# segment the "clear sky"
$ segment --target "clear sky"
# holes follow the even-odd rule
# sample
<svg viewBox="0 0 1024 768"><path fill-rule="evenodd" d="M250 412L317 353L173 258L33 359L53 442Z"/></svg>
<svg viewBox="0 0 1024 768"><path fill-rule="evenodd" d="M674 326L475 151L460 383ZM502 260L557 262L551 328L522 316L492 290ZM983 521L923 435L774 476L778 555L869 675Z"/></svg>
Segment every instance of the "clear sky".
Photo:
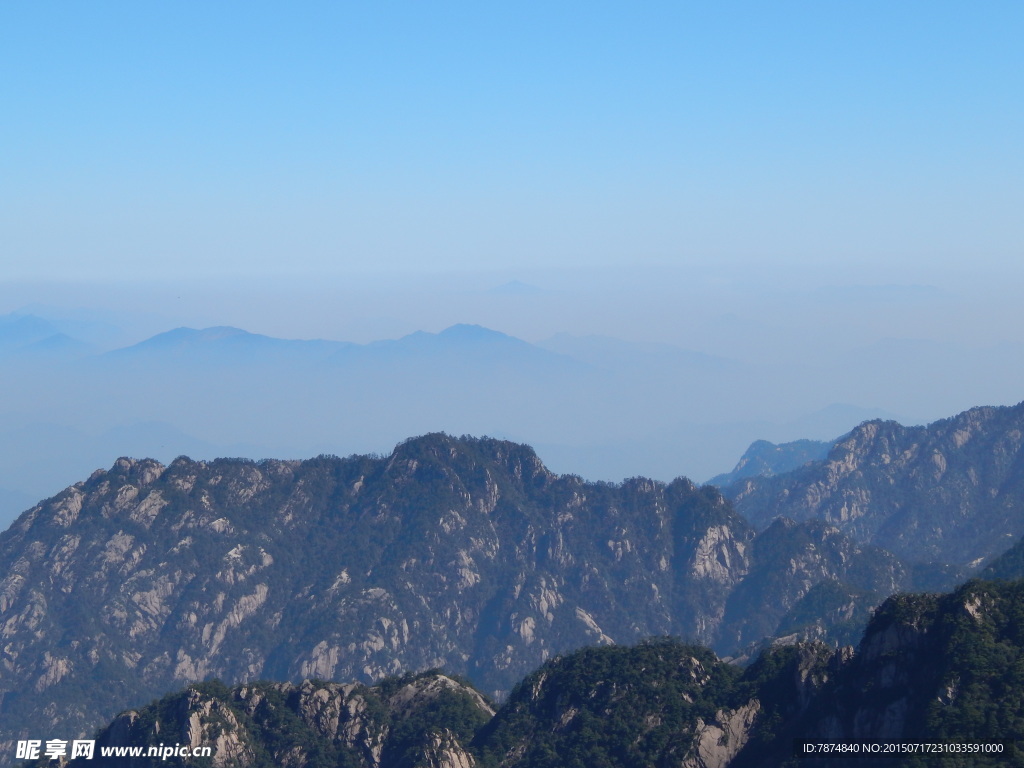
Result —
<svg viewBox="0 0 1024 768"><path fill-rule="evenodd" d="M1000 265L1024 257L1024 4L1017 2L704 2L700 3L250 2L10 2L0 5L0 279L159 279L201 275L306 275L458 269L708 264L883 268L894 261L925 276L935 267Z"/></svg>

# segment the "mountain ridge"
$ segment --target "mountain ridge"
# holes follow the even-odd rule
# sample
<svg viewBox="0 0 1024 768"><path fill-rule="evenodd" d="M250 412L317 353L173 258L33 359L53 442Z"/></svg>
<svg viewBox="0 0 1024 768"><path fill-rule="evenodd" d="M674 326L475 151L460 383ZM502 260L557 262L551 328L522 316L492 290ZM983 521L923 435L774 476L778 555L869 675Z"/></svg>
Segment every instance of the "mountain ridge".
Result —
<svg viewBox="0 0 1024 768"><path fill-rule="evenodd" d="M785 516L798 520L816 518L836 526L859 541L877 544L910 561L940 560L972 568L999 554L1024 534L1024 520L1019 513L1024 503L1024 402L1014 406L980 406L925 426L905 427L893 421L867 421L837 441L826 458L773 477L742 478L722 491L757 528L763 528L773 517Z"/></svg>

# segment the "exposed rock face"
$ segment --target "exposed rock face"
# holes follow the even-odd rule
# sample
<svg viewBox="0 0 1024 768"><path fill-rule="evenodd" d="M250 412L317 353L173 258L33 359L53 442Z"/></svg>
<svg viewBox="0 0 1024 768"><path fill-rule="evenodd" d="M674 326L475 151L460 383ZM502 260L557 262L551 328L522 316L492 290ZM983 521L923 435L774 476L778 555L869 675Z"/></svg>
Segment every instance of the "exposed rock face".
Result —
<svg viewBox="0 0 1024 768"><path fill-rule="evenodd" d="M244 685L231 690L218 683L207 683L164 698L144 708L123 713L97 735L95 758L72 761L71 765L126 765L135 768L165 764L165 756L102 758L103 747L143 747L185 744L191 749L209 750L209 756L201 759L218 768L267 768L274 766L298 768L335 764L347 768L475 768L477 762L463 744L495 714L489 703L471 687L440 674L429 674L376 687L304 681L300 685L267 683ZM459 723L445 725L446 719Z"/></svg>
<svg viewBox="0 0 1024 768"><path fill-rule="evenodd" d="M447 728L443 732L431 734L429 742L424 745L422 755L416 764L425 768L475 768L477 760L458 741Z"/></svg>
<svg viewBox="0 0 1024 768"><path fill-rule="evenodd" d="M1024 533L1024 452L1024 403L1013 407L979 407L924 427L905 427L893 422L874 421L863 424L836 443L826 459L778 476L742 479L723 491L754 525L762 529L780 515L797 520L819 519L862 542L884 547L906 561L942 561L971 567L1005 550Z"/></svg>
<svg viewBox="0 0 1024 768"><path fill-rule="evenodd" d="M734 710L720 710L709 724L698 718L695 733L696 737L694 752L681 763L681 768L727 768L748 741L760 707L760 702L755 699Z"/></svg>
<svg viewBox="0 0 1024 768"><path fill-rule="evenodd" d="M232 684L259 679L300 680L304 678L374 681L409 670L441 667L469 676L491 694L508 690L524 673L557 654L589 644L630 643L652 635L674 634L710 643L726 653L767 636L823 580L846 583L877 601L901 584L902 572L891 556L851 544L835 527L787 523L758 536L715 491L681 479L667 485L639 478L616 485L551 474L530 448L500 441L432 435L405 442L389 457L321 458L305 461L177 460L170 465L124 459L25 513L0 539L0 742L45 732L73 739L122 709L184 684L216 677Z"/></svg>

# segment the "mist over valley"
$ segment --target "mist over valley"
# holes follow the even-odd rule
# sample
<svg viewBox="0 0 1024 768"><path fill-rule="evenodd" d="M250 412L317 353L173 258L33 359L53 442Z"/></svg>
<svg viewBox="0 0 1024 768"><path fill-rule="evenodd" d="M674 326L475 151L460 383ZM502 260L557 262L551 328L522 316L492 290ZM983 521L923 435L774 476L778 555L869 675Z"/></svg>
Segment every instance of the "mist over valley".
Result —
<svg viewBox="0 0 1024 768"><path fill-rule="evenodd" d="M1011 404L1018 394L994 383L1024 380L1024 360L1015 341L995 344L983 336L972 343L889 337L884 333L915 330L903 317L909 308L939 317L957 302L982 299L966 291L954 298L940 291L849 291L822 304L822 290L812 286L750 302L738 288L701 301L699 285L654 280L622 281L616 290L593 276L534 290L508 282L475 291L481 276L448 277L416 303L408 283L364 281L356 288L304 292L288 282L272 303L251 283L239 282L221 309L211 312L206 288L107 287L109 310L42 303L70 299L55 285L29 287L41 301L0 317L0 437L0 509L8 521L35 501L122 456L151 457L167 463L176 457L306 458L320 454L385 453L406 437L437 431L499 437L532 444L554 470L615 482L637 474L667 481L681 475L703 481L730 470L753 441L833 440L872 417L922 424L979 403ZM370 302L413 330L421 319L484 318L494 325L459 322L370 341L296 340L227 325L169 327L175 308L181 321L249 321L263 327L358 329ZM820 321L842 310L844 328L821 327ZM319 315L328 306L338 306L341 317L330 323ZM202 310L178 306L182 296L201 302ZM502 331L518 327L530 340ZM893 327L876 327L887 312Z"/></svg>

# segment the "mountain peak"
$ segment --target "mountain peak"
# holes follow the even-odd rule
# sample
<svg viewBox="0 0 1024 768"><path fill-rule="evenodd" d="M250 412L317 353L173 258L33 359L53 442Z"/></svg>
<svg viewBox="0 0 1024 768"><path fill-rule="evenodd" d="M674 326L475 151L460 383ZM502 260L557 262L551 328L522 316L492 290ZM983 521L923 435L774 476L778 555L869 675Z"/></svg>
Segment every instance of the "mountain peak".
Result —
<svg viewBox="0 0 1024 768"><path fill-rule="evenodd" d="M477 324L457 323L441 331L438 336L451 338L476 339L514 338L504 333L490 329L484 326Z"/></svg>
<svg viewBox="0 0 1024 768"><path fill-rule="evenodd" d="M198 329L182 326L153 336L136 344L118 351L141 350L166 350L174 348L183 349L222 341L227 339L250 338L266 338L235 327L227 326L217 326Z"/></svg>

